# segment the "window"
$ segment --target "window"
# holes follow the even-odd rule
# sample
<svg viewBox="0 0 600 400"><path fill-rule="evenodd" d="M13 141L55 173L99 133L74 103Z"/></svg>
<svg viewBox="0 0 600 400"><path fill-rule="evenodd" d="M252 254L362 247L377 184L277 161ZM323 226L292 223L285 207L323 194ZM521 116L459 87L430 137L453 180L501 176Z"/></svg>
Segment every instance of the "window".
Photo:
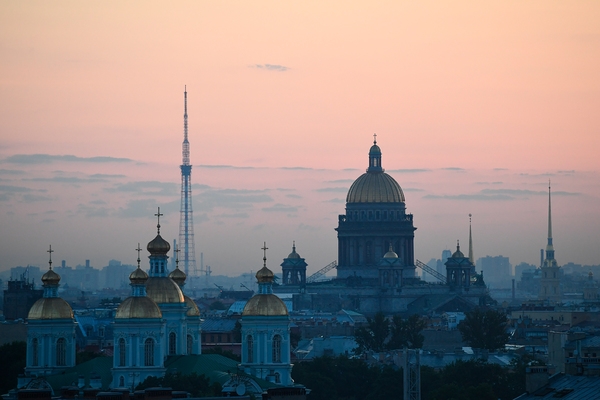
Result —
<svg viewBox="0 0 600 400"><path fill-rule="evenodd" d="M125 383L124 376L120 376L119 379L119 387L125 387Z"/></svg>
<svg viewBox="0 0 600 400"><path fill-rule="evenodd" d="M253 339L252 335L248 335L247 338L247 362L249 363L253 363Z"/></svg>
<svg viewBox="0 0 600 400"><path fill-rule="evenodd" d="M66 366L66 339L64 338L59 338L56 343L56 365L59 366Z"/></svg>
<svg viewBox="0 0 600 400"><path fill-rule="evenodd" d="M32 366L38 366L39 364L38 354L39 350L39 343L37 338L34 338L32 341Z"/></svg>
<svg viewBox="0 0 600 400"><path fill-rule="evenodd" d="M86 326L85 330L86 332L86 336L89 337L93 336L93 327L88 325L89 326Z"/></svg>
<svg viewBox="0 0 600 400"><path fill-rule="evenodd" d="M275 363L280 363L281 361L281 343L282 339L280 335L276 335L273 337L272 350L272 361Z"/></svg>
<svg viewBox="0 0 600 400"><path fill-rule="evenodd" d="M105 327L103 326L99 328L99 335L100 337L104 337L105 333Z"/></svg>
<svg viewBox="0 0 600 400"><path fill-rule="evenodd" d="M175 355L176 353L176 335L174 332L170 332L172 333L169 333L169 339L168 354L171 355Z"/></svg>
<svg viewBox="0 0 600 400"><path fill-rule="evenodd" d="M149 338L147 338L144 343L144 365L147 366L154 366L154 343L153 339Z"/></svg>
<svg viewBox="0 0 600 400"><path fill-rule="evenodd" d="M187 355L192 354L193 346L193 338L191 335L187 335L186 342L186 353L189 354Z"/></svg>
<svg viewBox="0 0 600 400"><path fill-rule="evenodd" d="M120 338L118 342L119 352L119 361L118 365L121 366L125 366L126 364L126 351L125 347L126 343L124 338Z"/></svg>

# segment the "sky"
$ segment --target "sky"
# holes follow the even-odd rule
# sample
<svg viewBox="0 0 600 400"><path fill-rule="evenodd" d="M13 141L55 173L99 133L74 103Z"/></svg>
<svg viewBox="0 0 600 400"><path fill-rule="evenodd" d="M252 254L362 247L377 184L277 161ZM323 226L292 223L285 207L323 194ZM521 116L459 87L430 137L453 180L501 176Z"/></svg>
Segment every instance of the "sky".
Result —
<svg viewBox="0 0 600 400"><path fill-rule="evenodd" d="M268 242L268 265L276 271L294 241L311 274L337 258L336 228L350 184L365 171L374 132L381 149L383 166L405 191L407 212L414 214L416 258L425 262L467 240L471 213L475 256L508 256L513 266L523 261L537 265L547 237L548 181L552 182L553 235L558 263L600 264L600 49L600 4L596 1L451 1L255 1L247 2L221 1L121 1L0 2L0 271L21 265L47 266L49 244L54 249L53 260L102 268L112 259L135 265L137 243L146 244L155 236L156 209L161 206L162 237L172 242L179 230L181 144L183 137L183 90L187 86L196 252L215 274L235 275L262 267L262 243Z"/></svg>

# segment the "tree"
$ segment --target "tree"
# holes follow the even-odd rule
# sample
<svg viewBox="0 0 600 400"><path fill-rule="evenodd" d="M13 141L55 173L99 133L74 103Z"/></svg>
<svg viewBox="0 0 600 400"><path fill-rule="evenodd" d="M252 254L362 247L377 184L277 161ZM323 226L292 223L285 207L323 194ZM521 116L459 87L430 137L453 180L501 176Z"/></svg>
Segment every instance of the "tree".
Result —
<svg viewBox="0 0 600 400"><path fill-rule="evenodd" d="M492 351L505 346L509 338L507 331L507 319L504 313L492 310L485 311L480 308L477 308L466 314L466 318L457 326L460 332L463 340L470 346L474 348L486 349Z"/></svg>
<svg viewBox="0 0 600 400"><path fill-rule="evenodd" d="M361 353L368 350L372 350L376 352L380 352L385 350L385 343L390 331L390 325L384 314L380 312L378 312L373 319L367 317L368 326L359 328L355 331L355 339L359 347L354 351Z"/></svg>
<svg viewBox="0 0 600 400"><path fill-rule="evenodd" d="M387 344L387 348L391 350L396 349L400 349L405 347L412 348L422 348L424 340L424 336L420 333L426 326L426 322L420 318L416 313L405 320L398 315L395 315L392 319L390 330L391 336Z"/></svg>
<svg viewBox="0 0 600 400"><path fill-rule="evenodd" d="M22 373L25 367L26 349L26 343L23 341L16 341L0 346L0 360L2 360L0 364L0 393L6 393L17 386L17 381L18 375Z"/></svg>

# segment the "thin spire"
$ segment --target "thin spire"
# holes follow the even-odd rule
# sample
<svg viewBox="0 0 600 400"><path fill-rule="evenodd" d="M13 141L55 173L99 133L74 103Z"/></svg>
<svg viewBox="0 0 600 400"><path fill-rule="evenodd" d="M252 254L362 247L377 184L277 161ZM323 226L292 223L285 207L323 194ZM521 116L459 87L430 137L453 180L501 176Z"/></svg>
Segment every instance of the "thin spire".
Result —
<svg viewBox="0 0 600 400"><path fill-rule="evenodd" d="M188 125L187 102L187 90L185 85L184 87L184 138L182 146L182 164L186 166L190 164L190 154L188 136Z"/></svg>
<svg viewBox="0 0 600 400"><path fill-rule="evenodd" d="M52 249L51 245L49 245L49 250L46 251L49 253L49 268L51 271L52 267L52 254L54 251Z"/></svg>
<svg viewBox="0 0 600 400"><path fill-rule="evenodd" d="M549 197L548 198L548 236L546 250L546 260L554 260L554 251L552 234L552 230L551 207L551 184L549 179L548 193Z"/></svg>
<svg viewBox="0 0 600 400"><path fill-rule="evenodd" d="M474 259L473 247L472 234L471 222L472 214L469 214L469 260L473 265L475 264Z"/></svg>
<svg viewBox="0 0 600 400"><path fill-rule="evenodd" d="M374 144L377 144L377 139L376 141L377 134L375 133L373 134L374 138Z"/></svg>
<svg viewBox="0 0 600 400"><path fill-rule="evenodd" d="M295 240L293 240L293 252L296 252Z"/></svg>
<svg viewBox="0 0 600 400"><path fill-rule="evenodd" d="M175 247L174 253L175 251L176 258L175 263L176 261L176 269L179 269L178 262L179 264L179 253L180 251L177 244Z"/></svg>

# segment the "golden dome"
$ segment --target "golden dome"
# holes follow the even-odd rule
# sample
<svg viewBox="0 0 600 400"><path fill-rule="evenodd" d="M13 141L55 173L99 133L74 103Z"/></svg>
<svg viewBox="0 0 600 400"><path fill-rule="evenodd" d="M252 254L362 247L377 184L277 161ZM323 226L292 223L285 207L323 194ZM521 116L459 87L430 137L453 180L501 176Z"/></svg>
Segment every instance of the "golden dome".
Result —
<svg viewBox="0 0 600 400"><path fill-rule="evenodd" d="M189 307L188 311L186 313L187 316L200 316L200 312L198 307L194 301L189 297L185 295L184 294L184 299L187 307Z"/></svg>
<svg viewBox="0 0 600 400"><path fill-rule="evenodd" d="M400 186L391 176L384 172L366 172L353 182L349 190L346 201L348 203L405 203L405 198L403 192Z"/></svg>
<svg viewBox="0 0 600 400"><path fill-rule="evenodd" d="M136 319L155 318L162 318L162 314L156 303L149 298L144 296L139 297L129 297L122 302L117 309L115 317L117 319L127 319L132 318Z"/></svg>
<svg viewBox="0 0 600 400"><path fill-rule="evenodd" d="M274 276L273 272L265 266L259 270L256 274L255 276L258 282L258 283L262 283L273 282Z"/></svg>
<svg viewBox="0 0 600 400"><path fill-rule="evenodd" d="M177 284L171 279L167 277L150 277L146 283L146 288L147 296L157 304L168 303L183 303L184 301L183 293Z"/></svg>
<svg viewBox="0 0 600 400"><path fill-rule="evenodd" d="M287 308L282 300L274 294L256 294L246 304L242 313L242 316L287 316L288 312Z"/></svg>
<svg viewBox="0 0 600 400"><path fill-rule="evenodd" d="M56 285L60 282L61 278L60 275L55 272L51 269L50 269L45 273L44 273L41 279L44 286L45 285Z"/></svg>
<svg viewBox="0 0 600 400"><path fill-rule="evenodd" d="M158 234L152 241L148 243L147 248L151 255L164 255L168 253L170 249L169 243L165 240Z"/></svg>
<svg viewBox="0 0 600 400"><path fill-rule="evenodd" d="M177 267L177 268L170 273L169 273L168 277L172 279L176 284L180 286L183 285L187 277L185 273Z"/></svg>
<svg viewBox="0 0 600 400"><path fill-rule="evenodd" d="M138 268L131 273L129 277L131 283L134 284L144 284L147 280L149 275L138 266Z"/></svg>
<svg viewBox="0 0 600 400"><path fill-rule="evenodd" d="M68 319L73 319L73 311L70 305L64 300L58 297L53 297L49 298L42 298L36 301L29 311L28 318L30 320Z"/></svg>
<svg viewBox="0 0 600 400"><path fill-rule="evenodd" d="M390 245L390 250L385 254L383 258L390 259L397 259L398 257L397 253L395 253L392 249Z"/></svg>

